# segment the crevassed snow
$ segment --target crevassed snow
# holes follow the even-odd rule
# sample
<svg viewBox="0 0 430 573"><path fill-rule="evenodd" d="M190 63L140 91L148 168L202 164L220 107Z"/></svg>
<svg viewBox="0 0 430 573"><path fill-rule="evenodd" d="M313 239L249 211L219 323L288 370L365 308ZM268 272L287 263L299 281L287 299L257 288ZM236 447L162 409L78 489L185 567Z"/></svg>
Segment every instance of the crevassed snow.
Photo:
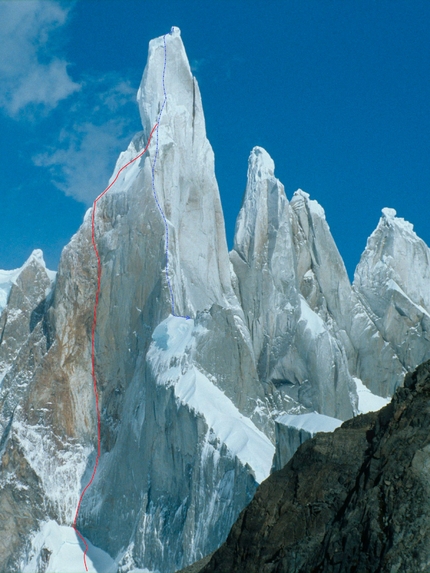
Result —
<svg viewBox="0 0 430 573"><path fill-rule="evenodd" d="M160 384L174 387L175 395L180 402L204 416L208 425L219 439L225 443L231 454L236 456L244 465L248 464L254 471L256 480L259 484L269 475L275 448L266 435L255 426L252 421L242 414L225 394L210 381L195 365L190 357L195 346L195 337L205 331L201 326L194 327L194 320L170 316L154 330L152 343L148 352L147 357Z"/></svg>
<svg viewBox="0 0 430 573"><path fill-rule="evenodd" d="M377 411L386 405L391 401L391 397L384 398L376 395L371 392L363 383L360 379L354 377L353 379L355 383L358 397L358 413L362 414L373 411Z"/></svg>
<svg viewBox="0 0 430 573"><path fill-rule="evenodd" d="M83 559L84 551L83 545L72 527L61 525L51 519L42 525L39 531L32 540L32 547L29 559L22 569L22 573L34 573L41 570L40 565L45 562L43 558L46 554L47 566L42 570L46 573L85 573L85 568ZM105 551L94 546L87 539L88 549L86 560L89 572L100 573L117 573L117 564ZM40 553L45 548L44 554Z"/></svg>
<svg viewBox="0 0 430 573"><path fill-rule="evenodd" d="M310 433L312 436L319 432L332 432L342 424L342 420L317 413L317 412L296 415L290 414L284 414L278 417L275 421L284 425L298 429L302 429Z"/></svg>

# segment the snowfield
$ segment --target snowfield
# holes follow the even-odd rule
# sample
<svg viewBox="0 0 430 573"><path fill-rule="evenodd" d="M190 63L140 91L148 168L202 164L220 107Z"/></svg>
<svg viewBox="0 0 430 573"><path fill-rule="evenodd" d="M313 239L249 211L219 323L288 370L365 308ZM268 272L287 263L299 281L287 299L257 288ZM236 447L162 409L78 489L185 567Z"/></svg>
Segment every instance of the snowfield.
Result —
<svg viewBox="0 0 430 573"><path fill-rule="evenodd" d="M386 405L392 400L389 396L385 398L374 394L365 386L361 380L357 378L353 378L356 385L357 392L358 398L358 413L361 414L367 413L373 411L377 411Z"/></svg>
<svg viewBox="0 0 430 573"><path fill-rule="evenodd" d="M84 547L72 527L59 524L51 520L44 523L32 541L32 548L29 561L22 567L22 573L33 573L42 570L46 573L85 573L84 560L83 562ZM87 540L89 549L86 558L89 573L117 573L117 564L107 553L93 545Z"/></svg>
<svg viewBox="0 0 430 573"><path fill-rule="evenodd" d="M309 433L313 436L319 432L332 432L344 422L338 419L320 414L316 412L296 415L292 414L286 414L279 416L275 421L286 426L295 428L299 430L303 430Z"/></svg>

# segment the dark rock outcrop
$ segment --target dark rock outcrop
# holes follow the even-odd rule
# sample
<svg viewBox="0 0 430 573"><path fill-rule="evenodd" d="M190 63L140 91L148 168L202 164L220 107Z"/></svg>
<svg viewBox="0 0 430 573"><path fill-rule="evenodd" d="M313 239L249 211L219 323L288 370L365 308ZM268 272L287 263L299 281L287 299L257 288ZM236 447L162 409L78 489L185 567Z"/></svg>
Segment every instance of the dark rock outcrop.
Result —
<svg viewBox="0 0 430 573"><path fill-rule="evenodd" d="M319 572L390 573L430 571L430 361L419 366L413 374L407 374L403 387L397 390L391 403L377 413L370 413L346 422L332 434L319 434L301 446L291 461L281 470L271 475L259 488L253 501L242 513L232 529L226 542L214 555L202 573L302 573Z"/></svg>

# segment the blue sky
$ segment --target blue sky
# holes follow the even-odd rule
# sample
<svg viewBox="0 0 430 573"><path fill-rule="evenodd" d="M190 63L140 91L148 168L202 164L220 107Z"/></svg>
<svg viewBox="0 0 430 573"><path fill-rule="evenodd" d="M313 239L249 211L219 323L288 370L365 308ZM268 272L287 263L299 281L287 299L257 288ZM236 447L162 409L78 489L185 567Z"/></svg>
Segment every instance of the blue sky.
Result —
<svg viewBox="0 0 430 573"><path fill-rule="evenodd" d="M368 237L377 224L382 207L396 208L398 215L412 222L418 235L430 244L428 217L430 181L430 1L311 0L214 0L77 0L69 3L50 0L0 0L0 215L1 219L0 268L9 269L20 266L34 248L42 248L49 267L56 269L61 250L79 226L86 208L105 187L118 155L136 131L141 129L135 97L146 61L148 41L179 25L187 53L202 93L208 137L214 149L218 182L225 215L228 242L231 247L235 222L245 188L248 154L254 145L263 146L275 160L277 177L283 182L288 199L299 186L324 207L331 230L351 276Z"/></svg>

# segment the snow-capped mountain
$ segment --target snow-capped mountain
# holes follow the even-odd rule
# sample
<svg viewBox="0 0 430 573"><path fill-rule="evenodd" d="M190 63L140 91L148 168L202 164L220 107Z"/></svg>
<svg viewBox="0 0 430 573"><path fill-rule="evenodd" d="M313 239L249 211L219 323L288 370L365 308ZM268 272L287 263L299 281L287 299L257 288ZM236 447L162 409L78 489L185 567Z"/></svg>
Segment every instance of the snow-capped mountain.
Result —
<svg viewBox="0 0 430 573"><path fill-rule="evenodd" d="M101 455L94 481L84 495L76 526L91 543L88 558L93 570L173 572L215 550L224 541L232 524L271 470L278 436L277 460L285 459L282 443L299 445L289 438L302 429L311 435L382 403L401 382L403 374L430 356L429 324L430 302L429 250L406 223L386 210L361 259L352 287L321 207L300 189L288 202L268 152L256 146L250 153L246 194L238 217L233 251L228 254L222 210L197 82L192 75L178 28L150 42L148 60L137 96L143 127L117 161L111 183L120 169L145 149L152 129L159 124L145 154L122 171L113 187L96 203L95 234L102 270L95 343L95 359L101 418ZM63 252L56 278L45 266L38 250L20 270L0 272L0 515L0 571L58 571L63 562L74 571L85 570L72 527L80 495L93 471L97 447L97 428L91 372L91 335L97 279L97 263L91 241L91 209Z"/></svg>

